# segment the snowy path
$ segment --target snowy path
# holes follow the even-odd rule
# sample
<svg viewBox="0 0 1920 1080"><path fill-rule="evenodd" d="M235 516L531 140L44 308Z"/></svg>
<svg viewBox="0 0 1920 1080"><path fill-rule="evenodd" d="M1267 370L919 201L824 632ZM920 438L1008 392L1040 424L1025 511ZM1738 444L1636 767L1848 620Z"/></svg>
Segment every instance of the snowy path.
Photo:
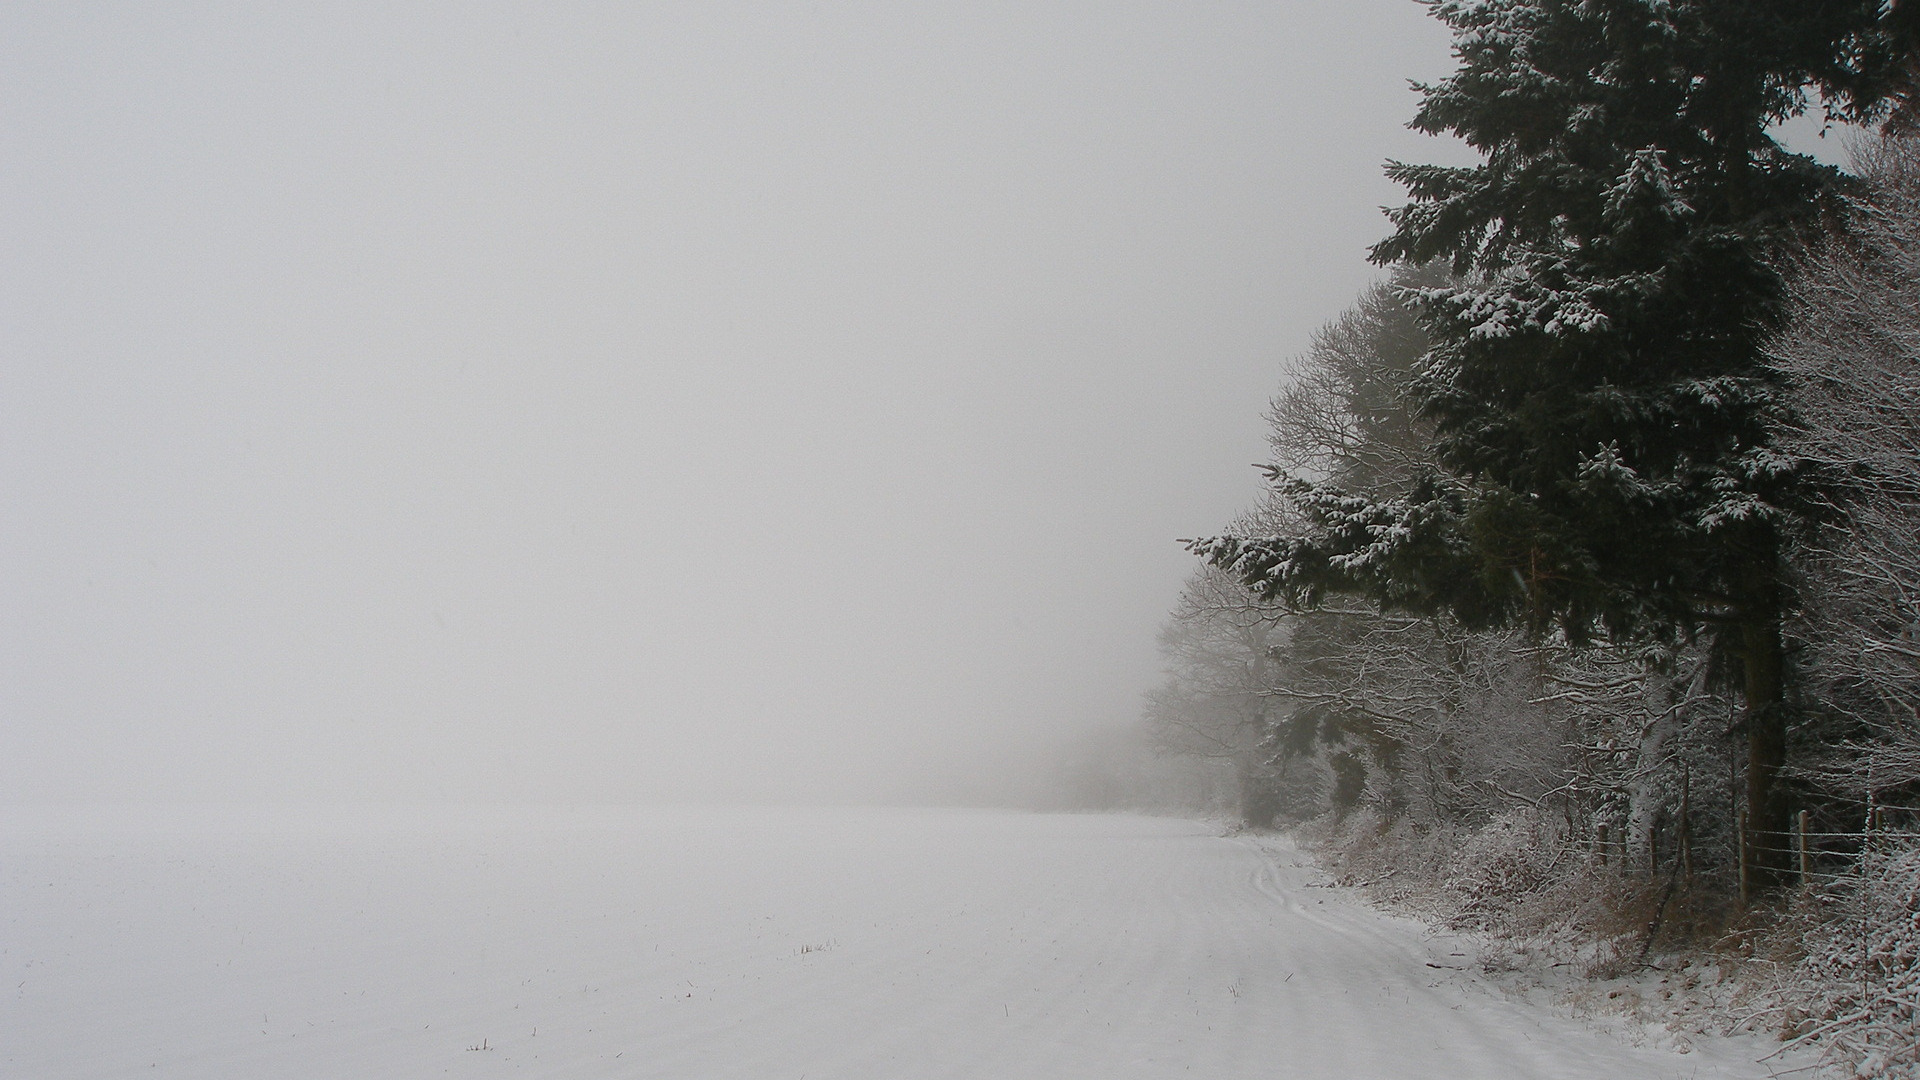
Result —
<svg viewBox="0 0 1920 1080"><path fill-rule="evenodd" d="M8 983L0 1015L0 1077L344 1077L927 1078L1476 1078L1765 1077L1749 1044L1709 1043L1688 1055L1631 1047L1490 990L1417 926L1369 912L1334 890L1308 887L1318 876L1279 842L1224 838L1208 825L1158 819L961 812L683 810L480 815L432 822L353 814L321 824L81 823L13 812L0 816L0 957Z"/></svg>

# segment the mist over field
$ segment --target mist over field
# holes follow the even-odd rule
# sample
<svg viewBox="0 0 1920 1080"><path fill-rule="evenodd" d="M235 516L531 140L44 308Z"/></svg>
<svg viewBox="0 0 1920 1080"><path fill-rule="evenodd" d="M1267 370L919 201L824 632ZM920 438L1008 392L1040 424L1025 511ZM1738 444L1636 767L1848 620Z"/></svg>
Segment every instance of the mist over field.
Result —
<svg viewBox="0 0 1920 1080"><path fill-rule="evenodd" d="M1446 34L1408 2L1340 4L673 4L11 5L0 16L0 500L0 801L1021 801L1046 784L1061 746L1131 723L1158 669L1153 633L1193 560L1173 541L1222 525L1259 491L1260 410L1286 359L1374 273L1363 258L1395 193L1379 163L1436 149L1402 128L1414 102L1405 81L1446 71Z"/></svg>
<svg viewBox="0 0 1920 1080"><path fill-rule="evenodd" d="M0 8L0 978L0 1074L74 1079L468 1075L927 1079L1903 1077L1920 1069L1920 377L1920 0L1516 0L865 2L17 3Z"/></svg>

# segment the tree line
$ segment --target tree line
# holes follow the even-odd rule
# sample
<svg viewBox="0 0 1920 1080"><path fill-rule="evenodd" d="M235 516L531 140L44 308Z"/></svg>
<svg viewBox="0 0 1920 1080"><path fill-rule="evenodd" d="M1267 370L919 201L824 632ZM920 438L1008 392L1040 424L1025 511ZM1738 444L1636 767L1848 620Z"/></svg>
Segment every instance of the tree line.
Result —
<svg viewBox="0 0 1920 1080"><path fill-rule="evenodd" d="M1168 679L1148 700L1148 722L1164 749L1215 758L1233 777L1237 813L1256 826L1364 813L1381 828L1474 828L1522 819L1552 847L1745 898L1772 896L1858 854L1858 833L1920 804L1920 145L1920 2L1829 0L1428 0L1454 36L1457 71L1421 91L1415 129L1459 137L1481 155L1476 166L1388 165L1409 196L1371 255L1390 275L1314 338L1269 409L1271 495L1219 535L1186 542L1202 559L1163 631ZM1778 126L1807 112L1860 135L1847 171L1784 148Z"/></svg>

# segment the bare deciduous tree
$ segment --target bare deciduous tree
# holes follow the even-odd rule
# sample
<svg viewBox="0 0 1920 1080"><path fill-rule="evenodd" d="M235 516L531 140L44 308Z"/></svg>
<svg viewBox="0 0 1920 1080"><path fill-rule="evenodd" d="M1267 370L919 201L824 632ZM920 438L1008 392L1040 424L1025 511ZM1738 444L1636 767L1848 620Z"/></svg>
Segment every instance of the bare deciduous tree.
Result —
<svg viewBox="0 0 1920 1080"><path fill-rule="evenodd" d="M1830 780L1865 796L1868 787L1892 788L1920 782L1920 304L1920 139L1892 137L1856 146L1856 165L1868 183L1841 229L1805 255L1794 282L1794 324L1773 346L1776 362L1793 377L1799 423L1786 447L1817 464L1826 476L1825 501L1832 516L1806 547L1807 583L1799 634L1807 641L1810 673L1829 706L1862 724L1852 780L1830 773Z"/></svg>

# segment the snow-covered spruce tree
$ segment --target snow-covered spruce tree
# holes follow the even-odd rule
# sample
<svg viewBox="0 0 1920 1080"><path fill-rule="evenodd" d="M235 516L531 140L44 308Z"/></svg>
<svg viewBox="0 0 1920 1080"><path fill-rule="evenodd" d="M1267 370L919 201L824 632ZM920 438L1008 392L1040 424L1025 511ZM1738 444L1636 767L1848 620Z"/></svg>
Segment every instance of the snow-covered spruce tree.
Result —
<svg viewBox="0 0 1920 1080"><path fill-rule="evenodd" d="M1330 593L1357 593L1388 609L1450 613L1465 626L1555 626L1571 640L1660 638L1707 628L1739 672L1746 704L1748 810L1764 877L1783 864L1789 811L1777 779L1784 762L1786 671L1781 625L1790 603L1781 551L1800 509L1799 463L1774 445L1785 411L1762 345L1785 319L1784 286L1772 258L1816 220L1844 180L1837 171L1781 148L1768 131L1818 100L1831 115L1872 122L1888 114L1911 86L1919 0L1429 0L1433 14L1454 30L1459 69L1446 81L1423 88L1415 129L1460 136L1485 159L1472 168L1393 164L1388 173L1408 188L1412 202L1390 214L1396 230L1372 252L1381 263L1448 263L1461 280L1419 291L1433 343L1418 387L1425 413L1437 423L1440 468L1395 498L1374 498L1309 478L1282 481L1311 526L1288 535L1215 537L1191 546L1266 596L1309 606Z"/></svg>

